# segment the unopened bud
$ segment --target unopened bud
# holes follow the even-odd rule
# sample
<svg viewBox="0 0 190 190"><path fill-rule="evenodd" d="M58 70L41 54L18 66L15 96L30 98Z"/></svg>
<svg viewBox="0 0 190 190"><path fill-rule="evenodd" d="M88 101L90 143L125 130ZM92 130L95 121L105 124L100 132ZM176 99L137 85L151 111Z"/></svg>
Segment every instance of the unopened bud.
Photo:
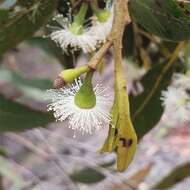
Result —
<svg viewBox="0 0 190 190"><path fill-rule="evenodd" d="M76 68L73 69L63 70L60 74L59 76L62 80L63 81L67 84L72 83L75 79L79 77L83 74L88 72L89 70L90 72L90 68L87 66L84 66Z"/></svg>

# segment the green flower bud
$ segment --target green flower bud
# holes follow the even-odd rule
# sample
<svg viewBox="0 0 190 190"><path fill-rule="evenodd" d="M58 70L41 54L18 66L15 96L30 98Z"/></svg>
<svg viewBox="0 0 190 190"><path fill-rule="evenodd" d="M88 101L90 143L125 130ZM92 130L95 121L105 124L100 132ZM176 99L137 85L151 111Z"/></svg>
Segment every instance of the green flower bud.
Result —
<svg viewBox="0 0 190 190"><path fill-rule="evenodd" d="M60 73L59 77L60 75L60 77L66 84L71 83L77 78L81 75L90 71L90 68L87 66L84 66L80 67L74 69L70 69L64 70Z"/></svg>

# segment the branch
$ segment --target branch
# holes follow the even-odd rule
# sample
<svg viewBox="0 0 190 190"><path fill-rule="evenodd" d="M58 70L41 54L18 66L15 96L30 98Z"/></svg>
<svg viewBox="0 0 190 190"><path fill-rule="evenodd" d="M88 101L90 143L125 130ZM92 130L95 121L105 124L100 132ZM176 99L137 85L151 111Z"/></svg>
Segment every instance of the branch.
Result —
<svg viewBox="0 0 190 190"><path fill-rule="evenodd" d="M113 39L114 41L113 37L111 37L112 34L110 34L110 37L109 36L107 40L103 45L98 51L91 59L89 62L88 67L94 70L96 70L96 69L98 65L99 64L106 53L112 45L113 43Z"/></svg>
<svg viewBox="0 0 190 190"><path fill-rule="evenodd" d="M112 32L113 32L115 38L114 43L114 55L115 65L115 69L116 79L119 75L119 79L123 74L122 63L122 42L124 30L127 23L129 23L129 17L128 15L126 19L125 17L127 12L128 14L128 7L126 1L122 0L117 0L116 2L115 9L115 13L117 13L114 18L113 28ZM125 86L125 80L121 80L123 81L123 85ZM122 78L124 78L123 76Z"/></svg>
<svg viewBox="0 0 190 190"><path fill-rule="evenodd" d="M114 42L118 37L119 36L121 36L121 26L123 29L123 23L119 22L122 20L125 22L124 27L127 23L128 25L131 21L129 14L127 5L127 1L121 0L117 0L115 4L114 15L114 19L112 28L111 32L106 41L103 45L94 56L90 60L88 65L90 69L96 70L96 69L98 65L101 61L105 54L108 50L113 44ZM122 8L126 9L122 11L120 9ZM121 6L125 5L124 6L124 7ZM122 33L123 35L123 30Z"/></svg>

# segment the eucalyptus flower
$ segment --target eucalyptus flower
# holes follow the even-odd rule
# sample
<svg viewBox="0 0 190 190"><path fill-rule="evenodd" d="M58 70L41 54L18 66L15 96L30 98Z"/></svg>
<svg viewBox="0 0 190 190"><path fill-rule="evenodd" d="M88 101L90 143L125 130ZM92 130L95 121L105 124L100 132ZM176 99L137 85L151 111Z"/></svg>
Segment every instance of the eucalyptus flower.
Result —
<svg viewBox="0 0 190 190"><path fill-rule="evenodd" d="M91 134L99 130L103 127L109 125L110 120L110 116L109 112L111 101L106 89L105 89L100 85L98 84L93 88L91 83L89 79L85 79L84 83L79 79L67 87L59 89L54 89L48 90L49 98L51 99L51 103L48 106L48 111L53 111L55 117L57 121L64 121L68 119L68 123L69 127L75 131L80 131L83 135L84 133Z"/></svg>
<svg viewBox="0 0 190 190"><path fill-rule="evenodd" d="M50 38L54 41L66 52L67 52L69 48L74 51L81 49L82 49L84 53L95 51L97 43L97 41L94 36L92 36L90 31L89 28L85 28L81 25L75 24L74 22L74 25L69 17L64 17L60 14L55 17L54 18L54 19L60 26L61 27L50 34Z"/></svg>
<svg viewBox="0 0 190 190"><path fill-rule="evenodd" d="M92 35L96 37L97 40L100 44L100 42L104 42L107 38L111 31L113 22L113 6L111 7L107 7L106 9L102 10L98 9L97 7L93 7L93 8L95 15L94 19L93 20L93 24L90 30L91 30Z"/></svg>
<svg viewBox="0 0 190 190"><path fill-rule="evenodd" d="M50 34L50 38L58 44L63 50L67 52L69 48L73 51L75 51L81 49L82 49L84 53L86 53L91 52L96 50L97 41L95 37L91 33L91 31L89 27L84 26L86 13L87 13L88 6L87 3L83 3L79 11L76 15L72 16L69 13L68 17L64 17L60 14L55 17L54 16L54 21L56 21L59 26L60 27L56 27L55 31L54 31Z"/></svg>
<svg viewBox="0 0 190 190"><path fill-rule="evenodd" d="M184 75L176 74L178 75L174 75L173 82L174 83L170 86L169 86L167 90L162 92L162 96L161 100L163 100L163 106L164 104L166 114L170 116L170 119L174 124L179 123L190 122L190 96L189 92L190 88L190 77Z"/></svg>

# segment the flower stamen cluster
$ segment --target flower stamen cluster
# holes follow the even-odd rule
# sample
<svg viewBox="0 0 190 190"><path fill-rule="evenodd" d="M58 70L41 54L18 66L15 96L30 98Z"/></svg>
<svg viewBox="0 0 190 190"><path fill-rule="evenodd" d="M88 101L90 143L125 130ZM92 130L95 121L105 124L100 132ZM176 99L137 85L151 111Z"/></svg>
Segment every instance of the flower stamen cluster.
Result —
<svg viewBox="0 0 190 190"><path fill-rule="evenodd" d="M104 10L100 11L100 9L96 15L91 20L90 26L86 26L84 25L85 21L84 21L87 9L87 5L83 4L85 5L82 5L78 15L75 16L73 21L71 15L67 17L63 17L63 15L59 14L53 19L59 26L50 34L50 38L58 44L65 52L72 51L76 51L82 49L83 52L86 53L92 52L96 50L100 43L104 42L108 36L110 32L112 27L113 17L113 10Z"/></svg>
<svg viewBox="0 0 190 190"><path fill-rule="evenodd" d="M79 79L80 80L75 80L75 82L67 87L66 87L59 89L54 89L48 90L48 96L50 100L51 98L51 102L48 106L48 111L53 111L54 113L54 117L55 117L57 121L65 121L67 118L69 123L69 128L73 129L75 131L80 131L83 135L84 133L91 134L101 129L105 126L108 126L110 121L110 116L109 111L111 102L109 97L106 92L108 90L104 89L101 85L96 85L93 89L95 95L96 101L94 106L89 108L84 108L77 104L75 98L77 94L80 90L83 85L82 81ZM86 97L86 101L88 101L88 97Z"/></svg>
<svg viewBox="0 0 190 190"><path fill-rule="evenodd" d="M163 101L163 106L164 104L166 114L170 116L170 120L175 124L182 123L190 122L190 95L188 92L188 91L190 88L190 77L180 74L176 74L175 76L174 74L173 82L171 86L169 86L167 90L162 92L162 96L161 100Z"/></svg>

